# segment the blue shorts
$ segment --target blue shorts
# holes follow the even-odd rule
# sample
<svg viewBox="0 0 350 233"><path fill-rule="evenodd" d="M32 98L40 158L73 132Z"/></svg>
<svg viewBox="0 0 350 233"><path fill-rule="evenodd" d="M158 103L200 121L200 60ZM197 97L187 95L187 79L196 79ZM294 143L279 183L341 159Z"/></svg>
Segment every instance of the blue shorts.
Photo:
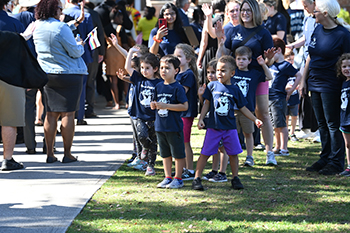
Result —
<svg viewBox="0 0 350 233"><path fill-rule="evenodd" d="M340 126L340 131L346 134L350 134L350 125L346 125L348 126Z"/></svg>
<svg viewBox="0 0 350 233"><path fill-rule="evenodd" d="M156 132L157 139L159 146L160 155L163 159L164 158L172 157L176 159L182 159L186 157L185 151L184 140L183 132L182 131L180 132Z"/></svg>
<svg viewBox="0 0 350 233"><path fill-rule="evenodd" d="M222 139L223 145L228 155L236 155L243 152L239 141L238 134L236 129L230 130L220 130L209 128L207 130L202 149L201 154L208 156L215 154L218 152L219 144Z"/></svg>
<svg viewBox="0 0 350 233"><path fill-rule="evenodd" d="M286 114L287 102L285 98L281 98L283 99L270 100L269 103L269 111L272 124L274 128L280 128L287 127L286 122Z"/></svg>
<svg viewBox="0 0 350 233"><path fill-rule="evenodd" d="M295 105L287 106L286 113L286 115L294 116L298 116L298 104Z"/></svg>

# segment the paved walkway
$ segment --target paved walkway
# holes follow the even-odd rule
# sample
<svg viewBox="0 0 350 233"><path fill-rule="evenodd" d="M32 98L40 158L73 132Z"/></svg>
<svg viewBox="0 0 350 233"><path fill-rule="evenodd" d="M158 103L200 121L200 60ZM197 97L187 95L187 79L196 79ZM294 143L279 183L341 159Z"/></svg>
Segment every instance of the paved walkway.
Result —
<svg viewBox="0 0 350 233"><path fill-rule="evenodd" d="M16 145L14 156L15 160L25 163L25 169L5 172L0 170L0 232L30 233L47 232L65 232L72 222L92 196L102 185L123 163L131 155L132 145L132 132L126 110L118 110L104 109L105 100L98 98L96 112L100 118L86 119L89 125L85 126L77 126L72 149L72 154L78 157L78 162L67 164L57 162L53 164L46 164L46 155L42 154L43 127L36 127L37 154L29 155L25 153L25 144ZM60 160L63 156L62 136L57 135L56 147L59 152L55 154ZM2 143L0 148L2 152Z"/></svg>

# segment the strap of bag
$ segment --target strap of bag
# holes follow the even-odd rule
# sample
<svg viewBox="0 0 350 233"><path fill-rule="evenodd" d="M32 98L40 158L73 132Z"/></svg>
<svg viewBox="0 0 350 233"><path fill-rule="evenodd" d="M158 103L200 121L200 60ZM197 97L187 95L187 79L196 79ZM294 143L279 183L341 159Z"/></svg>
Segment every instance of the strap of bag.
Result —
<svg viewBox="0 0 350 233"><path fill-rule="evenodd" d="M258 27L247 37L241 42L237 48L244 45L255 35L263 29L263 26L259 26L261 27Z"/></svg>

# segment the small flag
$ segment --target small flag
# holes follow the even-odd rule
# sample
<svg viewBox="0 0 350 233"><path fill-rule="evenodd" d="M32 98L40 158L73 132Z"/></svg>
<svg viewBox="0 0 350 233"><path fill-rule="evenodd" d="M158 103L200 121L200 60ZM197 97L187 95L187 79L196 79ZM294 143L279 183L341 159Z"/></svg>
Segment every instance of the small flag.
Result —
<svg viewBox="0 0 350 233"><path fill-rule="evenodd" d="M101 46L101 45L98 39L97 34L97 27L95 27L87 36L88 39L89 37L89 45L91 49L92 50L93 50Z"/></svg>

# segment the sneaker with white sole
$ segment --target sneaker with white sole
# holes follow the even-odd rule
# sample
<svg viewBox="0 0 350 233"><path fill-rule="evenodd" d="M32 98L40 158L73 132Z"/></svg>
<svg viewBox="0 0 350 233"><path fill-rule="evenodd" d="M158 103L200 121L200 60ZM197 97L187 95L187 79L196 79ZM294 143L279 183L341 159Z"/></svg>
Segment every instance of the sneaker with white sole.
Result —
<svg viewBox="0 0 350 233"><path fill-rule="evenodd" d="M184 185L183 181L178 179L174 178L171 183L170 182L167 186L166 184L166 188L173 189L177 189L183 187Z"/></svg>
<svg viewBox="0 0 350 233"><path fill-rule="evenodd" d="M295 134L293 134L290 136L290 140L294 142L299 141Z"/></svg>
<svg viewBox="0 0 350 233"><path fill-rule="evenodd" d="M191 173L188 169L184 169L183 173L182 174L182 180L193 180L195 176L195 173Z"/></svg>
<svg viewBox="0 0 350 233"><path fill-rule="evenodd" d="M343 171L344 172L339 173L340 176L343 176L350 177L350 167L348 167L348 168Z"/></svg>
<svg viewBox="0 0 350 233"><path fill-rule="evenodd" d="M256 150L265 150L265 146L262 144L261 143L257 144L254 148Z"/></svg>
<svg viewBox="0 0 350 233"><path fill-rule="evenodd" d="M251 156L247 156L246 159L245 163L244 161L244 166L253 167L254 165L254 158Z"/></svg>
<svg viewBox="0 0 350 233"><path fill-rule="evenodd" d="M154 176L156 174L155 170L153 166L148 166L145 173L146 176Z"/></svg>
<svg viewBox="0 0 350 233"><path fill-rule="evenodd" d="M217 173L218 175L218 172L216 172L210 171L209 173L205 175L202 179L207 181L214 177Z"/></svg>
<svg viewBox="0 0 350 233"><path fill-rule="evenodd" d="M141 161L139 157L136 157L132 162L127 164L128 167L133 167L139 164L140 164L140 163L142 160Z"/></svg>
<svg viewBox="0 0 350 233"><path fill-rule="evenodd" d="M277 165L277 161L276 161L274 152L270 151L267 153L266 161L266 165L275 165L275 166Z"/></svg>
<svg viewBox="0 0 350 233"><path fill-rule="evenodd" d="M137 165L132 168L134 169L144 171L146 171L147 167L147 163L148 164L146 161L142 160L141 161L138 165Z"/></svg>
<svg viewBox="0 0 350 233"><path fill-rule="evenodd" d="M289 156L289 152L290 151L281 149L277 152L279 153L275 153L276 156Z"/></svg>
<svg viewBox="0 0 350 233"><path fill-rule="evenodd" d="M212 178L208 180L211 182L226 182L228 181L226 175L227 174L222 174L218 173Z"/></svg>
<svg viewBox="0 0 350 233"><path fill-rule="evenodd" d="M172 182L172 179L170 178L163 178L165 179L161 182L157 184L157 188L166 188L166 186Z"/></svg>

